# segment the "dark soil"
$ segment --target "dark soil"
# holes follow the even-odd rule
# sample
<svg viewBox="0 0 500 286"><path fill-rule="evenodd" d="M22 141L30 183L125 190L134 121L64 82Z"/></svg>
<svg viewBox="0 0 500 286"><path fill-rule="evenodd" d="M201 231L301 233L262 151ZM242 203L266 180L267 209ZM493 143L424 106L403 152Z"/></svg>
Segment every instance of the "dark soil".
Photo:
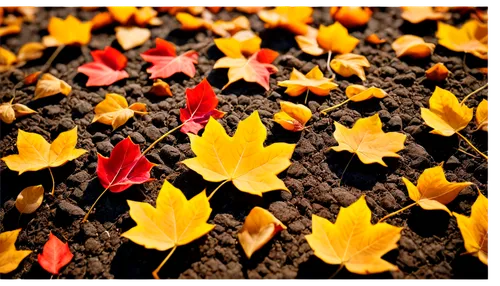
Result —
<svg viewBox="0 0 500 286"><path fill-rule="evenodd" d="M257 109L269 134L266 144L283 141L297 144L291 166L280 175L292 193L272 191L261 198L238 191L232 184L226 184L211 201L213 210L209 222L217 225L208 235L179 248L160 272L161 278L329 278L337 268L316 258L304 237L311 232L311 215L315 214L333 221L341 207L347 207L364 193L373 214L373 221L412 202L401 179L405 177L415 182L424 169L443 162L449 181L472 181L487 196L488 164L482 157L474 158L458 151L459 142L456 136L446 137L430 134L420 115L420 107L428 107L428 101L436 85L426 80L419 82L426 69L438 62L443 62L451 72L450 78L439 85L461 98L486 83L488 78L476 69L487 66L487 62L457 53L438 46L432 56L425 60L397 59L389 43L402 34L416 34L435 44L436 23L408 24L401 19L399 8L374 8L374 15L366 27L349 32L361 40L354 53L365 55L371 64L364 85L381 87L391 95L381 100L373 99L363 103L350 103L323 117L317 111L343 101L345 88L350 84L362 84L356 77L335 79L340 86L327 97L309 96L308 106L313 112L310 129L297 133L287 131L271 120L279 108L279 99L302 103L305 97L291 98L276 83L288 78L293 67L307 73L316 63L326 72L326 56L316 58L301 53L291 33L281 30L267 30L255 14L249 17L253 28L263 38L263 46L277 50L282 55L274 62L280 71L271 77L271 89L268 93L255 84L237 83L221 93L220 89L227 81L226 70L213 70L212 66L222 54L213 44L213 36L208 32L183 32L174 17L162 14L163 26L151 28L152 40L138 48L124 52L129 61L126 69L130 77L108 87L97 88L85 87L86 76L77 73L77 67L90 60L89 51L110 45L120 50L111 27L95 32L87 49L65 47L49 72L69 83L74 89L68 97L60 95L33 101L34 86L24 87L15 92L18 100L39 112L1 126L0 156L17 153L16 138L19 129L40 134L51 142L61 132L78 126L78 147L86 149L88 153L61 167L53 169L56 182L55 198L47 194L39 210L31 215L20 215L14 206L15 198L24 187L40 183L50 191L51 181L48 170L26 173L20 176L1 163L0 232L22 228L16 247L35 251L15 271L0 278L51 278L36 262L50 231L69 241L74 258L57 278L152 278L151 273L168 253L147 249L119 236L136 224L129 216L126 200L144 201L154 205L159 190L165 179L181 189L189 199L207 187L208 193L219 184L205 182L201 176L182 165L179 161L193 156L187 135L178 132L168 137L146 156L157 165L151 172L155 181L131 188L120 194L107 193L101 200L87 223L81 224L82 217L103 189L96 177L97 152L107 156L117 142L129 136L144 149L165 132L179 125L179 108L185 105L185 88L195 86L206 76L218 95L219 109L228 113L220 121L229 134L233 134L239 121ZM467 254L455 219L440 211L425 211L415 207L388 220L391 225L404 226L398 248L385 255L384 259L398 266L401 271L362 276L342 270L336 278L487 278L488 269L478 259ZM351 156L348 152L337 153L328 148L337 144L333 136L335 120L350 127L357 119L379 113L386 131L399 131L408 136L400 159L385 159L389 167L362 164L355 158L350 165L339 187L339 178ZM201 53L196 75L192 80L180 74L168 79L174 97L160 98L146 93L152 84L146 72L148 65L138 55L153 46L156 36L176 43L181 51L193 49ZM250 259L246 258L236 235L248 213L256 205L269 210L289 228L276 236ZM125 95L129 103L142 102L147 104L149 115L132 119L115 131L109 126L91 122L96 104L109 92ZM89 20L98 11L86 12L76 8L41 9L34 23L25 23L21 34L2 38L1 45L16 52L25 42L39 41L46 32L49 17L72 15ZM0 75L0 100L6 103L12 96L11 90L25 75L40 69L54 50L48 48L44 57L21 68ZM475 189L467 188L448 206L451 211L468 214L477 196ZM463 133L481 150L487 150L487 132L472 132L475 127L473 122ZM333 23L326 8L315 8L314 25ZM375 47L364 42L364 38L374 32L389 42ZM489 93L485 88L466 103L474 108ZM455 12L449 24L459 25L470 17ZM221 11L216 18L230 19L239 13ZM474 153L468 146L460 141L460 147Z"/></svg>

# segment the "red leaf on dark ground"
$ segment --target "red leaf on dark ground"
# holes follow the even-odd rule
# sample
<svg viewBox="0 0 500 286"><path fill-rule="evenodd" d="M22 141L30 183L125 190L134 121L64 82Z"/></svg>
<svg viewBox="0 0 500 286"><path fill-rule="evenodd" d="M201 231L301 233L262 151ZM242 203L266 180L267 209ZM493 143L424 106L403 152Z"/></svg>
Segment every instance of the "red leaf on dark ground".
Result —
<svg viewBox="0 0 500 286"><path fill-rule="evenodd" d="M85 86L103 86L110 85L122 79L129 77L128 73L123 70L127 64L127 58L117 50L109 46L102 50L96 50L91 52L94 62L84 64L78 68L78 72L86 74L89 78Z"/></svg>
<svg viewBox="0 0 500 286"><path fill-rule="evenodd" d="M71 252L67 242L63 243L61 240L51 233L49 235L49 239L46 243L43 248L43 252L38 255L38 261L41 267L50 273L55 275L59 274L59 270L66 265L72 260L73 256Z"/></svg>

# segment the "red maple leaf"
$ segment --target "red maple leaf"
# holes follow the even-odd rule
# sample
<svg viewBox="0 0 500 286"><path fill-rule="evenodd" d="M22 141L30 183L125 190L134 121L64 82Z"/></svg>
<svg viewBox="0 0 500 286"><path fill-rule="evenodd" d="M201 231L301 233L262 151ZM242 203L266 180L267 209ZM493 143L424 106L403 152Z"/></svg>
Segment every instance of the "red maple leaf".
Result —
<svg viewBox="0 0 500 286"><path fill-rule="evenodd" d="M50 273L55 275L59 274L59 270L66 265L72 260L73 256L71 252L67 242L63 243L61 240L51 233L49 235L49 239L46 243L43 248L43 252L38 255L38 261L41 267Z"/></svg>
<svg viewBox="0 0 500 286"><path fill-rule="evenodd" d="M218 104L218 100L211 86L205 78L203 81L195 87L186 89L186 108L180 108L180 119L184 124L180 131L186 134L189 132L195 134L206 125L210 117L217 119L223 117L225 113L215 109Z"/></svg>
<svg viewBox="0 0 500 286"><path fill-rule="evenodd" d="M117 50L108 46L103 50L96 50L91 52L94 62L84 64L78 68L78 72L86 74L89 78L85 86L104 86L112 84L117 81L129 77L128 73L123 70L127 64L127 58Z"/></svg>
<svg viewBox="0 0 500 286"><path fill-rule="evenodd" d="M129 136L118 143L112 150L109 158L103 156L98 154L97 174L101 184L112 192L116 193L124 191L132 185L137 184L141 184L150 180L150 170L156 165L149 161L146 157L141 154L139 145L133 143Z"/></svg>
<svg viewBox="0 0 500 286"><path fill-rule="evenodd" d="M141 54L141 56L144 60L153 64L146 72L151 73L151 79L162 78L167 78L176 73L181 72L192 78L195 75L196 71L194 64L198 64L198 53L193 50L188 51L176 57L176 47L171 43L160 38L156 38L156 47L149 50Z"/></svg>

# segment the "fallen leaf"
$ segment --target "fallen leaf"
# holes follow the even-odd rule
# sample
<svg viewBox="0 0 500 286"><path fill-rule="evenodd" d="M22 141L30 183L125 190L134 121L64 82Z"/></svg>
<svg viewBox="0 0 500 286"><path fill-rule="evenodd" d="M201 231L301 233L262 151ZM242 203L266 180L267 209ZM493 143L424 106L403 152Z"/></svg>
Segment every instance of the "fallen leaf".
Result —
<svg viewBox="0 0 500 286"><path fill-rule="evenodd" d="M71 15L69 15L65 20L55 17L51 17L49 21L48 28L49 35L42 38L42 43L47 47L65 45L86 45L90 42L91 36L92 22L82 22L78 19Z"/></svg>
<svg viewBox="0 0 500 286"><path fill-rule="evenodd" d="M64 81L61 80L50 74L46 73L41 76L36 85L35 90L35 95L34 100L47 97L55 95L60 93L66 96L72 91L71 86Z"/></svg>
<svg viewBox="0 0 500 286"><path fill-rule="evenodd" d="M218 119L223 117L225 113L216 109L218 104L218 100L211 86L205 78L202 82L195 87L186 89L186 108L180 108L180 119L183 124L181 131L186 134L191 133L197 135L200 129L204 128L210 118Z"/></svg>
<svg viewBox="0 0 500 286"><path fill-rule="evenodd" d="M112 192L117 193L121 192L133 185L137 184L141 184L150 180L150 171L155 165L150 162L145 156L141 154L139 145L133 143L129 136L118 143L112 150L109 158L98 154L97 173L99 180L104 188L108 189Z"/></svg>
<svg viewBox="0 0 500 286"><path fill-rule="evenodd" d="M26 106L22 104L13 104L9 102L7 102L0 105L0 120L1 120L5 123L9 124L11 123L17 118L34 113L36 113L37 112L33 110Z"/></svg>
<svg viewBox="0 0 500 286"><path fill-rule="evenodd" d="M346 95L350 101L359 102L367 100L375 97L380 99L386 97L387 93L383 90L379 88L374 87L370 87L368 88L364 86L360 85L351 85L346 88Z"/></svg>
<svg viewBox="0 0 500 286"><path fill-rule="evenodd" d="M486 67L482 67L477 69L479 70L479 71L484 74L488 74L488 68Z"/></svg>
<svg viewBox="0 0 500 286"><path fill-rule="evenodd" d="M130 21L134 19L133 18L134 14L139 10L135 7L131 6L116 6L112 7L108 7L108 10L111 15L115 21L119 22L121 25L125 25L130 24Z"/></svg>
<svg viewBox="0 0 500 286"><path fill-rule="evenodd" d="M433 7L423 6L414 6L410 7L401 7L402 12L401 15L402 18L414 24L422 22L426 20L430 20L434 21L441 20L447 20L451 18L451 14L437 11L434 11Z"/></svg>
<svg viewBox="0 0 500 286"><path fill-rule="evenodd" d="M151 33L149 29L136 27L116 27L115 29L116 33L116 37L119 44L125 51L142 45L151 38Z"/></svg>
<svg viewBox="0 0 500 286"><path fill-rule="evenodd" d="M366 79L364 68L369 68L370 64L365 56L348 53L346 54L338 55L334 57L334 58L330 63L331 68L338 74L344 77L349 77L355 75L359 77L364 82Z"/></svg>
<svg viewBox="0 0 500 286"><path fill-rule="evenodd" d="M291 96L298 96L308 91L320 96L325 96L329 95L330 91L339 87L337 84L332 82L334 78L325 78L318 66L316 66L312 69L305 75L300 72L294 68L293 69L290 75L290 79L288 80L278 82L278 86L286 87L285 93Z"/></svg>
<svg viewBox="0 0 500 286"><path fill-rule="evenodd" d="M346 208L341 207L338 215L335 224L326 219L316 215L312 214L312 233L305 236L309 245L313 250L315 255L328 264L339 264L344 265L348 271L358 274L367 274L378 273L386 271L394 271L398 270L397 266L390 263L382 259L382 256L391 250L397 248L397 243L401 236L402 227L396 227L386 223L378 223L374 225L371 222L371 212L366 203L365 195L362 195L358 200Z"/></svg>
<svg viewBox="0 0 500 286"><path fill-rule="evenodd" d="M181 7L177 6L175 7L156 7L156 10L161 13L168 13L171 15L176 15L181 12L187 12L193 15L198 15L205 11L205 7L197 6Z"/></svg>
<svg viewBox="0 0 500 286"><path fill-rule="evenodd" d="M147 114L146 104L142 103L134 103L129 107L126 99L122 96L114 93L106 94L105 99L101 102L95 107L95 115L91 123L98 122L112 126L114 130L124 124L132 117L136 114L143 115Z"/></svg>
<svg viewBox="0 0 500 286"><path fill-rule="evenodd" d="M187 167L202 175L205 180L212 182L231 181L241 191L260 196L264 193L274 190L288 190L284 183L276 176L291 164L290 160L296 144L276 143L266 147L262 146L268 133L260 120L258 112L254 111L250 116L240 122L233 137L228 136L223 126L211 117L201 137L193 134L188 134L193 151L197 157L182 161Z"/></svg>
<svg viewBox="0 0 500 286"><path fill-rule="evenodd" d="M38 7L28 6L24 6L20 7L17 7L17 12L18 12L22 15L23 15L25 20L31 22L35 20L35 16L38 11L39 8Z"/></svg>
<svg viewBox="0 0 500 286"><path fill-rule="evenodd" d="M54 275L58 275L61 268L65 266L72 260L73 256L71 252L67 242L63 243L61 240L51 233L50 232L48 241L44 245L42 253L38 255L38 261L41 267L50 273Z"/></svg>
<svg viewBox="0 0 500 286"><path fill-rule="evenodd" d="M25 77L24 82L25 85L31 85L38 81L38 77L41 73L41 71L37 71Z"/></svg>
<svg viewBox="0 0 500 286"><path fill-rule="evenodd" d="M478 127L477 128L478 130L482 130L488 132L488 101L484 99L483 99L478 106L476 112L476 122Z"/></svg>
<svg viewBox="0 0 500 286"><path fill-rule="evenodd" d="M238 239L246 255L249 259L255 251L259 250L263 246L272 239L273 236L282 230L287 229L285 225L275 217L268 211L259 207L254 207L246 218L243 226L238 233Z"/></svg>
<svg viewBox="0 0 500 286"><path fill-rule="evenodd" d="M369 36L365 38L365 41L371 44L377 45L380 44L385 43L386 41L385 39L381 39L375 34L370 34Z"/></svg>
<svg viewBox="0 0 500 286"><path fill-rule="evenodd" d="M134 18L133 18L136 24L140 26L144 26L151 23L156 17L158 13L157 11L150 7L140 7L134 14Z"/></svg>
<svg viewBox="0 0 500 286"><path fill-rule="evenodd" d="M4 36L16 34L20 33L21 29L21 27L17 25L7 25L9 26L1 27L0 28L0 37L4 37Z"/></svg>
<svg viewBox="0 0 500 286"><path fill-rule="evenodd" d="M371 17L372 13L371 9L366 7L362 8L363 7L357 7L343 6L338 9L334 15L334 19L339 22L344 26L348 28L351 28L363 26L367 24Z"/></svg>
<svg viewBox="0 0 500 286"><path fill-rule="evenodd" d="M421 38L417 36L411 35L403 35L397 39L392 43L392 47L395 52L397 57L408 56L417 59L429 57L433 52L435 48L435 45L431 43L427 43Z"/></svg>
<svg viewBox="0 0 500 286"><path fill-rule="evenodd" d="M312 116L311 110L305 106L301 104L296 104L286 101L280 101L281 111L275 114L273 118L275 122L279 124L287 130L296 132L297 131L301 131L304 129L307 122Z"/></svg>
<svg viewBox="0 0 500 286"><path fill-rule="evenodd" d="M232 83L242 79L248 82L254 82L264 87L266 91L269 90L269 81L270 75L277 72L278 68L271 64L279 54L277 52L267 49L261 49L250 57L249 60L243 57L239 58L224 57L218 60L213 67L214 69L223 68L228 68L228 82L222 89L227 88Z"/></svg>
<svg viewBox="0 0 500 286"><path fill-rule="evenodd" d="M222 52L227 56L233 58L240 58L244 56L248 56L253 54L259 51L262 40L256 35L251 31L240 31L234 35L230 38L222 38L214 39L214 42L218 49Z"/></svg>
<svg viewBox="0 0 500 286"><path fill-rule="evenodd" d="M180 12L176 14L176 18L181 24L181 30L193 31L198 30L203 28L208 29L210 29L211 25L212 24L203 19L198 17L195 17L187 13L181 12Z"/></svg>
<svg viewBox="0 0 500 286"><path fill-rule="evenodd" d="M103 50L95 50L91 52L94 62L84 64L78 68L78 72L86 74L89 78L85 86L103 86L110 85L122 79L129 77L128 73L124 70L127 64L127 58L114 48L108 46Z"/></svg>
<svg viewBox="0 0 500 286"><path fill-rule="evenodd" d="M110 25L113 24L114 20L114 19L110 12L103 12L96 14L92 19L91 21L92 25L92 30L98 30L102 28Z"/></svg>
<svg viewBox="0 0 500 286"><path fill-rule="evenodd" d="M464 241L465 248L468 254L471 254L479 258L480 261L487 265L488 265L488 199L479 192L478 197L473 205L472 205L470 218L454 212L452 213L455 216Z"/></svg>
<svg viewBox="0 0 500 286"><path fill-rule="evenodd" d="M159 78L167 78L176 73L181 72L192 78L196 73L196 69L194 65L198 63L198 54L195 50L190 50L176 57L176 48L174 44L160 38L155 39L156 47L148 50L140 55L144 60L153 64L146 72L151 73L150 78L154 79Z"/></svg>
<svg viewBox="0 0 500 286"><path fill-rule="evenodd" d="M211 26L211 30L216 34L222 37L227 37L232 35L242 30L247 30L251 29L249 20L244 16L240 16L228 21L218 20L214 22Z"/></svg>
<svg viewBox="0 0 500 286"><path fill-rule="evenodd" d="M166 180L165 181L158 195L156 203L156 208L147 203L127 200L130 210L130 215L137 225L121 235L129 239L135 243L144 246L145 248L163 251L183 245L187 244L211 231L216 226L207 223L212 210L208 200L204 191L203 191L189 200L187 200L182 191L176 188ZM160 269L163 263L154 273Z"/></svg>
<svg viewBox="0 0 500 286"><path fill-rule="evenodd" d="M248 14L255 14L264 9L266 7L248 6L239 6L234 8L237 9L235 10ZM227 10L229 7L226 7L226 11Z"/></svg>
<svg viewBox="0 0 500 286"><path fill-rule="evenodd" d="M0 48L0 72L3 72L9 70L17 60L17 56L15 54L8 50L1 47Z"/></svg>
<svg viewBox="0 0 500 286"><path fill-rule="evenodd" d="M277 7L270 10L262 10L258 12L259 18L266 23L264 28L272 29L277 28L281 28L286 29L298 35L306 35L308 28L307 24L312 23L313 19L312 18L313 9L310 7Z"/></svg>
<svg viewBox="0 0 500 286"><path fill-rule="evenodd" d="M29 61L37 59L42 57L43 55L43 51L45 50L45 46L43 44L36 42L31 42L24 44L20 49L17 56L17 61L21 62L24 61Z"/></svg>
<svg viewBox="0 0 500 286"><path fill-rule="evenodd" d="M18 211L22 214L30 214L34 212L41 206L43 200L44 190L43 185L38 185L36 186L30 186L22 190L16 198L15 205Z"/></svg>
<svg viewBox="0 0 500 286"><path fill-rule="evenodd" d="M404 143L406 139L406 135L396 132L390 132L384 133L382 129L382 125L378 113L370 117L361 118L356 121L351 129L346 128L338 122L334 122L335 128L334 137L340 145L331 147L335 152L348 151L358 156L362 163L366 164L377 163L387 167L386 163L383 161L383 157L401 157L396 153L404 148Z"/></svg>
<svg viewBox="0 0 500 286"><path fill-rule="evenodd" d="M328 26L321 25L315 37L314 32L308 36L297 36L295 37L300 49L306 53L316 56L329 52L340 54L344 54L352 52L359 42L357 38L350 36L347 29L338 22Z"/></svg>
<svg viewBox="0 0 500 286"><path fill-rule="evenodd" d="M9 273L13 271L18 267L22 260L33 252L29 250L16 250L15 243L21 230L20 228L12 231L7 231L0 234L0 274L5 274Z"/></svg>
<svg viewBox="0 0 500 286"><path fill-rule="evenodd" d="M434 81L442 81L446 79L450 73L450 72L443 63L437 63L427 70L426 70L425 74L427 79Z"/></svg>
<svg viewBox="0 0 500 286"><path fill-rule="evenodd" d="M468 107L464 104L460 104L457 98L452 93L437 86L429 101L430 109L425 108L421 108L421 116L427 125L434 129L430 133L446 136L451 136L457 132L465 128L472 119L473 115L473 109Z"/></svg>
<svg viewBox="0 0 500 286"><path fill-rule="evenodd" d="M429 210L442 210L448 212L451 217L452 214L446 206L446 205L455 199L460 192L461 191L474 183L468 182L459 183L455 182L448 182L447 180L442 166L438 164L438 166L426 169L420 176L418 180L417 186L404 177L402 179L407 188L409 196L415 203L424 209Z"/></svg>
<svg viewBox="0 0 500 286"><path fill-rule="evenodd" d="M151 88L149 92L157 96L173 96L171 91L170 88L169 84L165 82L160 79L156 79Z"/></svg>
<svg viewBox="0 0 500 286"><path fill-rule="evenodd" d="M75 148L78 136L77 131L77 127L75 127L68 131L60 133L58 137L50 144L39 134L27 132L19 130L16 144L19 154L14 154L1 158L10 170L19 172L19 175L27 171L37 171L47 168L51 168L60 166L79 157L88 151Z"/></svg>
<svg viewBox="0 0 500 286"><path fill-rule="evenodd" d="M488 59L488 25L472 19L463 24L460 29L438 21L438 29L435 36L438 38L438 44L443 46L452 51L470 53L479 58L484 59Z"/></svg>

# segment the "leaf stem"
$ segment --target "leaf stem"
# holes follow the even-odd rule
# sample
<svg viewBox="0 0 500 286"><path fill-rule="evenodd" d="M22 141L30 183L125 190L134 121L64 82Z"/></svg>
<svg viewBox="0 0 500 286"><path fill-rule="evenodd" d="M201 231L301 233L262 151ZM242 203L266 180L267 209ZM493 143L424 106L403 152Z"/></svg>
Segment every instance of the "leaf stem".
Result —
<svg viewBox="0 0 500 286"><path fill-rule="evenodd" d="M304 104L307 104L308 94L309 96L309 91L310 91L308 87L306 94Z"/></svg>
<svg viewBox="0 0 500 286"><path fill-rule="evenodd" d="M467 99L471 96L477 93L482 90L488 86L488 83L486 83L486 84L472 92L467 95L460 103L461 105L464 104Z"/></svg>
<svg viewBox="0 0 500 286"><path fill-rule="evenodd" d="M216 192L217 191L226 183L230 181L231 180L225 180L208 196L208 199L209 201Z"/></svg>
<svg viewBox="0 0 500 286"><path fill-rule="evenodd" d="M339 183L338 187L339 186L340 187L341 186L341 182L346 171L351 162L355 155L355 153L353 153L345 168L342 173Z"/></svg>
<svg viewBox="0 0 500 286"><path fill-rule="evenodd" d="M150 150L158 143L166 137L175 131L180 128L185 124L183 123L178 126L172 129L164 134L150 145L147 149L143 151L142 156L143 156Z"/></svg>
<svg viewBox="0 0 500 286"><path fill-rule="evenodd" d="M53 174L50 167L48 169L51 176L52 182L52 188L51 195L54 196L55 192L55 182Z"/></svg>
<svg viewBox="0 0 500 286"><path fill-rule="evenodd" d="M350 100L351 102L351 98L348 99L338 104L320 111L321 114L326 115L326 113L343 105L349 102Z"/></svg>
<svg viewBox="0 0 500 286"><path fill-rule="evenodd" d="M411 204L396 211L389 214L385 216L380 219L379 219L378 223L382 222L388 218L393 216L406 210L416 205L417 203L415 202Z"/></svg>
<svg viewBox="0 0 500 286"><path fill-rule="evenodd" d="M345 264L343 263L342 262L339 266L339 268L327 279L332 279L336 277L339 272L344 268Z"/></svg>
<svg viewBox="0 0 500 286"><path fill-rule="evenodd" d="M487 160L488 160L488 157L483 153L476 148L467 138L460 133L458 132L455 133L462 139L478 153Z"/></svg>
<svg viewBox="0 0 500 286"><path fill-rule="evenodd" d="M58 46L57 48L45 64L42 68L40 73L37 78L37 80L50 68L53 62L66 45L60 45L62 46Z"/></svg>
<svg viewBox="0 0 500 286"><path fill-rule="evenodd" d="M465 154L474 158L480 158L480 157L467 152L467 151L464 150L460 148L456 148L458 149L456 150Z"/></svg>
<svg viewBox="0 0 500 286"><path fill-rule="evenodd" d="M330 50L328 53L327 64L327 68L331 75L333 76L334 74L330 66L330 64L332 53Z"/></svg>
<svg viewBox="0 0 500 286"><path fill-rule="evenodd" d="M82 223L85 223L87 220L91 212L97 203L100 199L106 192L109 188L109 185L108 187L104 189L104 190L95 201L86 214L82 221Z"/></svg>
<svg viewBox="0 0 500 286"><path fill-rule="evenodd" d="M156 279L160 279L158 275L158 273L166 262L167 262L174 252L176 250L177 246L174 246L170 252L167 256L158 267L152 273L153 277Z"/></svg>

